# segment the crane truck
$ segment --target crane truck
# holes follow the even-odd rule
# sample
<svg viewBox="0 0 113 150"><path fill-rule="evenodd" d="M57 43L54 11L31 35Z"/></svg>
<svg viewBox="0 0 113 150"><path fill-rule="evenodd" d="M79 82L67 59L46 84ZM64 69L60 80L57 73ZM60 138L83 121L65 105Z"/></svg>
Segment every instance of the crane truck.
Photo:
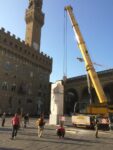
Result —
<svg viewBox="0 0 113 150"><path fill-rule="evenodd" d="M87 125L93 125L95 115L103 115L103 119L104 120L100 119L102 124L102 122L108 124L108 116L113 113L113 107L112 105L108 105L107 98L105 94L99 79L94 67L91 59L86 46L85 42L81 33L77 22L73 13L73 10L71 6L66 6L65 9L67 12L69 16L74 32L77 42L79 48L82 55L83 59L85 63L85 67L88 75L94 88L98 98L99 102L99 104L88 104L86 110L86 112L81 114L80 113L72 116L72 123L76 125L78 124Z"/></svg>

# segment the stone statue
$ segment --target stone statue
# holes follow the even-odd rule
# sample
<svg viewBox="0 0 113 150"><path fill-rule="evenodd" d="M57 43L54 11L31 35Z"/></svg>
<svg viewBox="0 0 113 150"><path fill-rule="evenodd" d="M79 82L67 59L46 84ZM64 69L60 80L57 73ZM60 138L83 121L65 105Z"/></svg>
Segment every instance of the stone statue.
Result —
<svg viewBox="0 0 113 150"><path fill-rule="evenodd" d="M51 109L50 120L50 124L57 124L58 123L58 119L60 115L63 115L63 100L64 92L64 88L62 84L62 81L57 81L57 82L52 84L51 89L51 105L50 109L51 107L50 111Z"/></svg>

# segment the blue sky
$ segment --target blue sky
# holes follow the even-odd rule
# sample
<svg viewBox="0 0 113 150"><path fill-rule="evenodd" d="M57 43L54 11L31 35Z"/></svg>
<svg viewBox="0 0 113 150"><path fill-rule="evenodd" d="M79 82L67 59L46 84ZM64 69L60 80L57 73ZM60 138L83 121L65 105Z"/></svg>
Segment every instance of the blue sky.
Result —
<svg viewBox="0 0 113 150"><path fill-rule="evenodd" d="M113 68L113 60L112 62L113 56L113 0L43 0L43 11L45 14L45 24L42 29L41 42L41 50L53 58L53 67L51 76L50 81L54 82L63 78L63 73L64 67L67 68L67 77L72 77L81 75L86 74L84 63L79 62L76 58L78 57L82 57L77 45L69 18L67 15L67 43L64 43L64 7L68 5L72 5L74 13L85 41L90 55L93 62L103 65L103 67L95 66L96 71L99 71L107 69ZM25 39L25 33L26 25L24 20L25 14L25 10L28 5L28 0L1 0L0 9L0 28L3 27L8 31L15 35L23 40ZM64 51L67 52L67 65L63 66L64 57Z"/></svg>

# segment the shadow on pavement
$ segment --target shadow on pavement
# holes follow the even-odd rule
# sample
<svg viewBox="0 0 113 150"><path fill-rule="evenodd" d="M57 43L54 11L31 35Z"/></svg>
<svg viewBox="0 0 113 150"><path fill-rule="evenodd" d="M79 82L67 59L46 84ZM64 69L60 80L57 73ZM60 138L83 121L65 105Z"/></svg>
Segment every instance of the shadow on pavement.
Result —
<svg viewBox="0 0 113 150"><path fill-rule="evenodd" d="M45 127L45 130L55 130L57 128L51 128Z"/></svg>
<svg viewBox="0 0 113 150"><path fill-rule="evenodd" d="M19 135L23 135L30 136L37 136L37 133L25 132L19 132Z"/></svg>
<svg viewBox="0 0 113 150"><path fill-rule="evenodd" d="M37 129L36 127L28 126L25 128L26 127L21 127L21 129L34 129L32 130Z"/></svg>
<svg viewBox="0 0 113 150"><path fill-rule="evenodd" d="M100 139L106 139L113 140L111 137L104 137L100 136Z"/></svg>
<svg viewBox="0 0 113 150"><path fill-rule="evenodd" d="M99 140L98 142L93 140L92 142L92 140L80 139L75 139L67 137L65 137L65 140L72 141L82 142L93 143L99 143Z"/></svg>
<svg viewBox="0 0 113 150"><path fill-rule="evenodd" d="M11 131L12 129L11 128L1 127L0 126L0 131Z"/></svg>
<svg viewBox="0 0 113 150"><path fill-rule="evenodd" d="M0 150L23 150L23 149L11 148L6 148L0 147Z"/></svg>
<svg viewBox="0 0 113 150"><path fill-rule="evenodd" d="M69 141L69 138L60 139L58 138L59 139L54 139L46 137L38 138L37 136L37 139L23 138L25 139L21 138L18 138L18 140L32 141L40 142L44 143L42 142L49 143L53 143L62 144L60 143L65 144L75 145L84 146L92 146L90 143L90 141L84 140L78 139L80 140L74 139L70 139ZM86 143L78 143L78 141L81 142L88 142Z"/></svg>
<svg viewBox="0 0 113 150"><path fill-rule="evenodd" d="M54 134L48 133L44 133L44 137L53 137L51 138L56 137L56 133Z"/></svg>

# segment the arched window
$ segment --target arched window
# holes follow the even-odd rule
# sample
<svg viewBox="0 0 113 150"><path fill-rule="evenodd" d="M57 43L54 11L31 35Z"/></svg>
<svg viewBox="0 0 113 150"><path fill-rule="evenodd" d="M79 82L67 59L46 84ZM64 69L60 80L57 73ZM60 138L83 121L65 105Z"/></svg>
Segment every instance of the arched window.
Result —
<svg viewBox="0 0 113 150"><path fill-rule="evenodd" d="M11 89L11 91L15 91L16 89L16 85L17 84L13 83Z"/></svg>
<svg viewBox="0 0 113 150"><path fill-rule="evenodd" d="M3 90L7 90L8 89L8 85L6 81L5 80L2 84L2 88Z"/></svg>

